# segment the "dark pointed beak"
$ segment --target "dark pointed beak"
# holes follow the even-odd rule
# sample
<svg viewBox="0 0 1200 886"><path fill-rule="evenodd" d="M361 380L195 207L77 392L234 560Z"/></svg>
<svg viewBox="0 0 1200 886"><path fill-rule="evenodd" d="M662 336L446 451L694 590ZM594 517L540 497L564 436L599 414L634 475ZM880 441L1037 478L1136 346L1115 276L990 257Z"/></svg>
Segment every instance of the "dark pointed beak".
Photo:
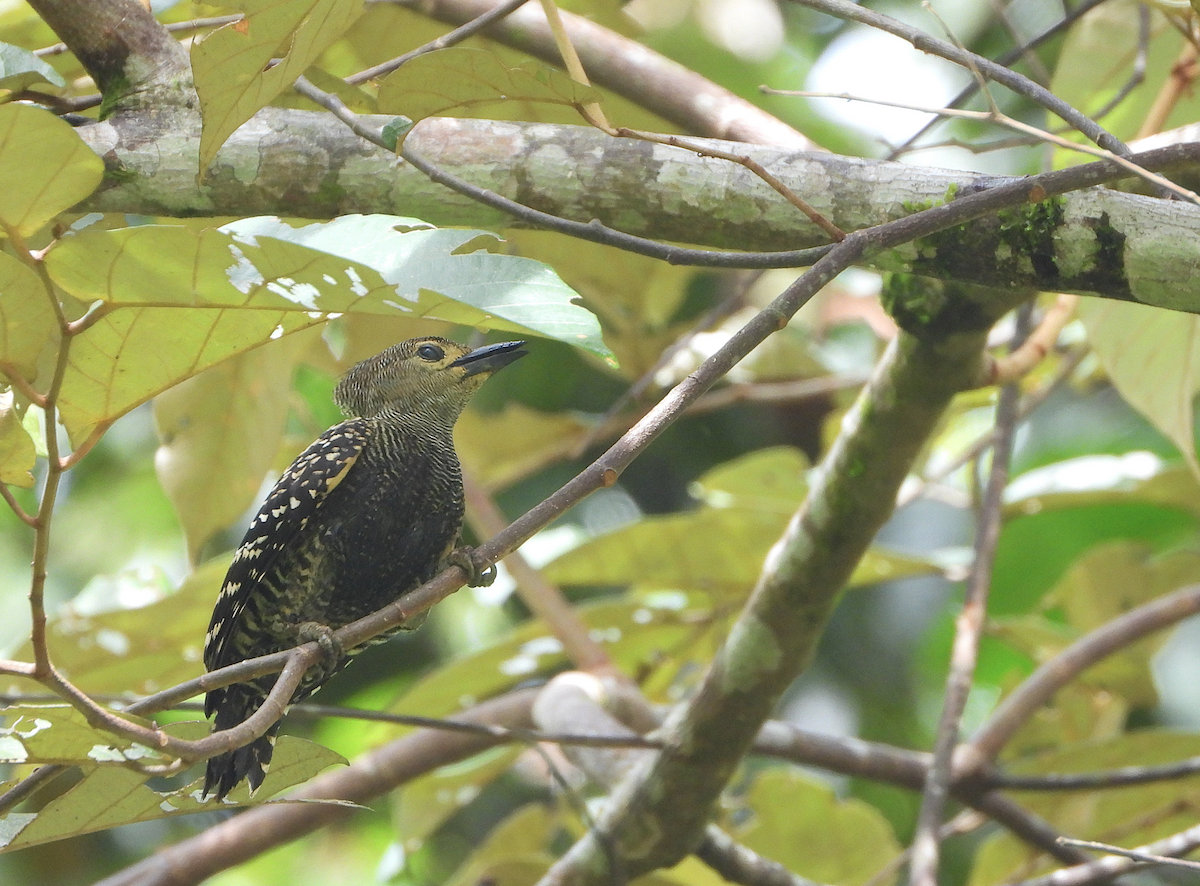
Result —
<svg viewBox="0 0 1200 886"><path fill-rule="evenodd" d="M464 368L466 376L494 372L529 353L521 348L525 341L510 341L485 346L473 350L454 361L450 366Z"/></svg>

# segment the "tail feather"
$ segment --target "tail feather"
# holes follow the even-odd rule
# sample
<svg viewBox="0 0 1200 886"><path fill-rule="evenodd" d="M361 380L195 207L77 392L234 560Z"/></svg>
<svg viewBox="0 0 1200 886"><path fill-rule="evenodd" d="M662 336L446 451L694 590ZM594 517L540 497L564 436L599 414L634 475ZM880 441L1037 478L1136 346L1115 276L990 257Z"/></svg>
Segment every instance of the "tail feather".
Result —
<svg viewBox="0 0 1200 886"><path fill-rule="evenodd" d="M208 759L202 796L206 798L214 792L220 801L244 778L249 782L251 795L259 788L268 772L280 723L275 722L265 734L244 746ZM240 724L258 710L265 698L263 691L252 684L236 684L220 691L224 693L215 706L216 714L214 731L226 730Z"/></svg>

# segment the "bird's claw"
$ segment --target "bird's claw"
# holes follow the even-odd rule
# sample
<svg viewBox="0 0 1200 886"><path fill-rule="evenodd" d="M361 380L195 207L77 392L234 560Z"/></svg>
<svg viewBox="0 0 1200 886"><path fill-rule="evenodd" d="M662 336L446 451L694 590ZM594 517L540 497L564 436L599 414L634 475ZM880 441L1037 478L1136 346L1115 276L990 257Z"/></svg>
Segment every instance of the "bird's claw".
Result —
<svg viewBox="0 0 1200 886"><path fill-rule="evenodd" d="M301 643L316 642L327 660L331 662L338 662L346 655L343 645L334 635L334 631L329 626L315 622L305 622L297 625L297 637Z"/></svg>
<svg viewBox="0 0 1200 886"><path fill-rule="evenodd" d="M467 546L460 546L453 549L447 556L446 565L459 566L467 576L467 585L471 587L487 587L494 583L497 575L497 570L495 564L489 564L481 570L474 558L474 549Z"/></svg>

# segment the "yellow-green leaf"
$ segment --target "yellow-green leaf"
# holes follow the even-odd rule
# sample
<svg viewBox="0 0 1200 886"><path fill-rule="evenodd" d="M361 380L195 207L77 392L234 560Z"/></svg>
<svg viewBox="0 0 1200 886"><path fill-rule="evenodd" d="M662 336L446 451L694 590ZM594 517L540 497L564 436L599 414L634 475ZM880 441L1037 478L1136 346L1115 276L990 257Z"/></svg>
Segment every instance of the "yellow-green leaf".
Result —
<svg viewBox="0 0 1200 886"><path fill-rule="evenodd" d="M1078 312L1088 330L1088 339L1113 383L1126 400L1175 443L1195 473L1200 474L1195 445L1193 401L1200 387L1200 317L1137 304L1101 299L1083 299Z"/></svg>
<svg viewBox="0 0 1200 886"><path fill-rule="evenodd" d="M244 19L214 31L192 47L191 58L197 92L200 98L203 118L200 152L200 168L206 169L221 146L233 131L295 82L325 50L346 31L362 11L362 0L241 0L233 5L247 13Z"/></svg>
<svg viewBox="0 0 1200 886"><path fill-rule="evenodd" d="M747 793L739 798L730 823L733 835L739 842L806 878L838 886L862 886L899 854L901 849L887 820L870 804L858 799L839 800L832 789L791 769L772 767L760 773Z"/></svg>
<svg viewBox="0 0 1200 886"><path fill-rule="evenodd" d="M10 255L0 252L0 325L0 371L8 367L20 374L26 381L33 382L37 376L39 359L45 349L57 343L59 335L59 325L45 285L29 267Z"/></svg>
<svg viewBox="0 0 1200 886"><path fill-rule="evenodd" d="M103 172L103 162L78 136L70 125L45 110L11 102L0 107L0 221L27 237L36 232L52 218L88 196L99 185Z"/></svg>
<svg viewBox="0 0 1200 886"><path fill-rule="evenodd" d="M291 394L291 377L304 349L311 343L310 333L291 336L237 356L188 379L155 398L155 419L161 441L154 463L160 482L174 505L184 529L190 557L194 561L210 537L236 520L254 501L282 440Z"/></svg>
<svg viewBox="0 0 1200 886"><path fill-rule="evenodd" d="M444 113L453 109L503 101L519 101L580 107L600 100L601 96L594 88L577 83L565 74L540 62L531 61L512 67L488 50L453 47L419 56L388 76L379 87L378 102L381 113L402 114L414 121Z"/></svg>
<svg viewBox="0 0 1200 886"><path fill-rule="evenodd" d="M0 393L0 482L26 488L32 487L34 480L31 471L36 461L36 447L13 404L13 394L10 392Z"/></svg>

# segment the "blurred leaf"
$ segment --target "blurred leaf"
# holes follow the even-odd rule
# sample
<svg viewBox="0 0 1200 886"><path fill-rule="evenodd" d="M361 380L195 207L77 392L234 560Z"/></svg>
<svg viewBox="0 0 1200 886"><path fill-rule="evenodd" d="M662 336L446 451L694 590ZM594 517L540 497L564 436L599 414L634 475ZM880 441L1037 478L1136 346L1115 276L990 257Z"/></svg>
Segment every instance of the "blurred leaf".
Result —
<svg viewBox="0 0 1200 886"><path fill-rule="evenodd" d="M711 470L695 484L707 505L684 513L649 517L586 542L553 560L543 570L550 581L566 585L599 585L652 584L742 596L748 594L759 577L768 551L781 535L803 498L805 460L798 450L782 447L755 452ZM850 580L849 587L917 575L939 574L942 570L928 560L873 548L863 557Z"/></svg>
<svg viewBox="0 0 1200 886"><path fill-rule="evenodd" d="M1100 299L1084 299L1077 310L1088 331L1088 338L1111 380L1128 403L1141 412L1178 447L1193 470L1200 477L1200 462L1196 457L1193 401L1200 386L1200 320L1190 315L1131 303Z"/></svg>
<svg viewBox="0 0 1200 886"><path fill-rule="evenodd" d="M1061 613L1067 624L1043 615L998 621L995 632L1041 664L1063 651L1069 644L1136 607L1200 579L1200 554L1182 550L1156 557L1151 545L1122 541L1095 546L1074 564L1041 603L1044 612ZM1158 702L1149 661L1171 634L1159 632L1121 650L1083 673L1081 682L1122 696L1131 707L1150 707Z"/></svg>
<svg viewBox="0 0 1200 886"><path fill-rule="evenodd" d="M839 800L831 788L791 769L775 766L759 772L747 793L739 798L727 826L732 836L749 848L781 864L797 874L815 881L843 886L863 886L885 865L894 860L901 850L890 825L874 807L858 799Z"/></svg>
<svg viewBox="0 0 1200 886"><path fill-rule="evenodd" d="M1028 471L1012 482L1005 493L1006 512L1009 517L1104 504L1124 504L1142 502L1188 510L1200 517L1200 483L1192 472L1177 461L1168 462L1147 451L1135 451L1117 455L1095 454L1068 459Z"/></svg>
<svg viewBox="0 0 1200 886"><path fill-rule="evenodd" d="M559 670L567 663L560 643L539 620L522 624L505 639L452 661L423 678L388 709L394 712L438 717L446 715L506 691L518 683ZM696 640L712 625L710 608L700 595L664 591L632 594L623 599L579 605L576 610L591 630L593 638L602 643L626 673L635 673L649 666L659 666L672 657L691 660L696 651ZM388 727L379 734L394 737L395 727Z"/></svg>
<svg viewBox="0 0 1200 886"><path fill-rule="evenodd" d="M330 44L339 38L362 12L362 0L238 0L230 5L247 13L243 20L218 29L191 47L192 70L204 117L200 149L200 168L205 170L231 133L295 82Z"/></svg>
<svg viewBox="0 0 1200 886"><path fill-rule="evenodd" d="M13 404L14 398L12 392L0 393L0 482L24 488L32 488L34 480L31 472L36 462L36 447Z"/></svg>
<svg viewBox="0 0 1200 886"><path fill-rule="evenodd" d="M1197 527L1197 518L1183 510L1127 501L1037 513L1006 521L997 551L989 611L994 618L1029 612L1080 555L1098 543L1122 539L1143 540L1161 549L1190 540Z"/></svg>
<svg viewBox="0 0 1200 886"><path fill-rule="evenodd" d="M95 614L79 612L72 603L64 604L49 621L48 640L56 667L79 688L90 693L134 693L149 694L198 676L205 671L201 662L202 646L211 611L230 560L228 555L208 562L192 573L174 593L162 598L157 587L147 588L138 595L149 596L157 601L137 608L118 608ZM32 648L27 640L15 654L17 659L32 660ZM7 692L26 688L13 682Z"/></svg>
<svg viewBox="0 0 1200 886"><path fill-rule="evenodd" d="M449 818L473 801L480 791L509 769L525 748L520 743L492 749L456 764L441 767L402 786L394 806L395 831L402 837L405 853L413 853L420 849L426 838Z"/></svg>
<svg viewBox="0 0 1200 886"><path fill-rule="evenodd" d="M591 87L577 83L566 74L541 62L531 61L512 67L490 50L453 47L424 54L411 60L383 80L379 88L378 103L382 114L403 114L414 122L458 108L500 101L516 101L577 107L602 100L600 93Z"/></svg>
<svg viewBox="0 0 1200 886"><path fill-rule="evenodd" d="M528 804L510 815L492 830L485 841L475 849L470 858L448 882L447 886L474 886L485 883L491 886L527 886L540 880L554 859L546 848L555 827L554 817L543 804Z"/></svg>
<svg viewBox="0 0 1200 886"><path fill-rule="evenodd" d="M680 325L671 322L687 294L689 284L698 277L695 269L673 266L661 261L546 231L513 231L507 235L522 254L549 264L557 269L567 283L580 293L586 306L597 314L604 328L605 339L618 359L623 378L637 379L656 364L664 349L678 337Z"/></svg>
<svg viewBox="0 0 1200 886"><path fill-rule="evenodd" d="M91 194L100 182L104 169L103 162L78 136L69 125L50 112L24 104L10 103L0 107L0 221L27 237L37 232L52 218ZM12 277L11 271L0 269L0 275Z"/></svg>
<svg viewBox="0 0 1200 886"><path fill-rule="evenodd" d="M554 462L568 458L592 428L589 424L569 413L544 413L510 401L501 412L486 414L472 408L465 411L455 427L456 447L465 470L490 490L502 489Z"/></svg>
<svg viewBox="0 0 1200 886"><path fill-rule="evenodd" d="M15 93L24 90L37 83L44 83L58 87L65 87L65 81L54 68L26 49L6 43L0 43L0 89L5 89Z"/></svg>
<svg viewBox="0 0 1200 886"><path fill-rule="evenodd" d="M1021 805L1045 819L1058 831L1078 837L1132 847L1160 839L1195 825L1194 807L1200 800L1200 776L1195 776L1103 791L1041 792L1014 791ZM1169 763L1200 755L1200 737L1155 730L1142 730L1102 741L1067 745L1012 764L1012 771L1025 775L1090 772ZM997 832L985 842L969 881L970 886L987 886L1026 878L1049 869L1042 854L1004 832Z"/></svg>
<svg viewBox="0 0 1200 886"><path fill-rule="evenodd" d="M59 325L46 287L32 270L15 258L0 251L0 291L4 296L0 304L0 368L10 366L27 381L33 382L37 376L39 359L46 348L55 344L59 336Z"/></svg>
<svg viewBox="0 0 1200 886"><path fill-rule="evenodd" d="M155 397L155 420L162 443L154 459L157 475L180 517L193 562L213 534L228 527L255 501L267 472L272 466L282 438L289 407L292 373L314 336L297 334L227 360Z"/></svg>

